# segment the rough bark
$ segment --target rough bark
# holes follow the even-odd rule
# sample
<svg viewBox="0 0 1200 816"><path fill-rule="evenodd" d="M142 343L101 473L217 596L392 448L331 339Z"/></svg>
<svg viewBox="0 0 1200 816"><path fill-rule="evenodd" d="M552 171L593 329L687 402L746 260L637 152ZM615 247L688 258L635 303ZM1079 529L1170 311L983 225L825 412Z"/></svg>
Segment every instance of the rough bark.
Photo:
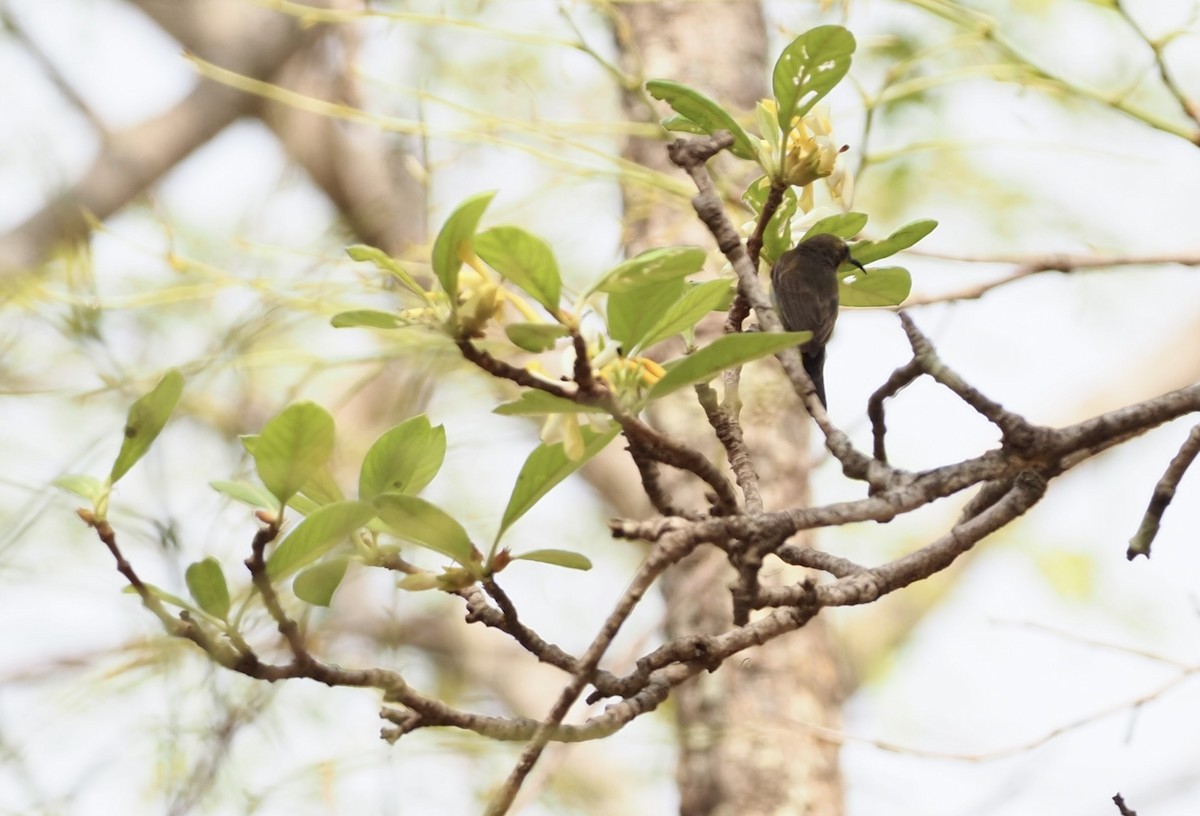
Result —
<svg viewBox="0 0 1200 816"><path fill-rule="evenodd" d="M682 815L709 814L797 814L836 816L842 812L842 790L836 745L816 737L808 725L837 729L844 686L834 642L820 618L800 630L781 638L679 688L675 695L680 754L678 773ZM628 69L644 78L662 77L684 81L737 110L747 110L767 93L766 31L758 2L703 3L653 2L620 6L618 37ZM807 503L810 462L806 454L810 420L772 372L764 382L747 380L743 385L745 434L756 455L768 510ZM669 574L663 584L667 605L666 633L671 638L724 631L732 624L729 586L734 576L722 553L700 552ZM713 241L686 212L666 207L650 193L629 188L624 195L627 215L626 249L631 254L654 244L688 242L710 247ZM675 406L659 417L678 435L681 425L695 429L690 442L716 455L719 448L700 412ZM662 140L631 139L625 156L670 173ZM653 118L642 97L633 92L626 97L627 114L634 119ZM686 486L672 485L675 495Z"/></svg>

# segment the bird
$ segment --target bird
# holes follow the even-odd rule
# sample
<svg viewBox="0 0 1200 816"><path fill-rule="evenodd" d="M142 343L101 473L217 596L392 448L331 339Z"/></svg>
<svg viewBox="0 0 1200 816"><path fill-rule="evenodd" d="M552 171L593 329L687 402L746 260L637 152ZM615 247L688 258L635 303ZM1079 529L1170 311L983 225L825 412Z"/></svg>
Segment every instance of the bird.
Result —
<svg viewBox="0 0 1200 816"><path fill-rule="evenodd" d="M805 370L812 381L822 406L827 407L823 375L827 344L832 334L838 314L839 302L837 269L846 262L866 271L862 264L850 256L850 250L842 238L829 234L819 234L802 241L793 248L782 253L771 271L772 295L785 331L812 331L812 339L799 346Z"/></svg>

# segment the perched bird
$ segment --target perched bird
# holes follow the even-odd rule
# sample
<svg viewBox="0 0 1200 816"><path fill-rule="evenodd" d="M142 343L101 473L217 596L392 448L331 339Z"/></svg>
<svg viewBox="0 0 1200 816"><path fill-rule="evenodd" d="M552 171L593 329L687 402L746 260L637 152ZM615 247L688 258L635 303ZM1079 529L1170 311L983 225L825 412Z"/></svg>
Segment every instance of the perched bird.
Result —
<svg viewBox="0 0 1200 816"><path fill-rule="evenodd" d="M850 256L849 249L841 238L828 234L817 234L782 254L771 271L773 297L784 329L788 331L812 331L812 339L800 347L804 367L813 383L822 405L827 406L823 375L826 345L832 334L839 306L837 269L844 263L852 263L865 271L861 264Z"/></svg>

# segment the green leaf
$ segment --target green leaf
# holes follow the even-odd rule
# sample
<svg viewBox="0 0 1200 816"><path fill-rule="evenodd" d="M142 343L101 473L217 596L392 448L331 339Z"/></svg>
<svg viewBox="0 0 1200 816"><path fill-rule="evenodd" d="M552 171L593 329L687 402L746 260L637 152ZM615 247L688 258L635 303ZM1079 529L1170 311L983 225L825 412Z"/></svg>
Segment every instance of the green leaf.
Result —
<svg viewBox="0 0 1200 816"><path fill-rule="evenodd" d="M696 135L702 135L707 134L705 130L694 122L686 117L676 114L662 119L660 123L663 128L670 132L681 132Z"/></svg>
<svg viewBox="0 0 1200 816"><path fill-rule="evenodd" d="M221 480L215 480L208 483L214 490L230 498L252 507L271 510L278 510L279 506L278 502L264 486L239 481Z"/></svg>
<svg viewBox="0 0 1200 816"><path fill-rule="evenodd" d="M711 311L727 309L734 294L733 282L729 279L721 278L688 287L683 296L670 306L660 319L637 344L637 348L646 348L658 342L695 327L696 323Z"/></svg>
<svg viewBox="0 0 1200 816"><path fill-rule="evenodd" d="M443 289L453 302L457 293L458 273L462 264L460 253L463 244L470 242L475 233L479 220L495 195L495 190L477 194L464 200L448 218L435 240L431 258L433 270Z"/></svg>
<svg viewBox="0 0 1200 816"><path fill-rule="evenodd" d="M888 307L900 305L908 296L911 290L911 276L907 269L900 267L872 267L866 275L851 265L850 274L839 281L839 295L840 305L846 307Z"/></svg>
<svg viewBox="0 0 1200 816"><path fill-rule="evenodd" d="M345 500L345 495L335 481L329 468L323 467L316 471L300 490L300 494L309 499L317 506L321 506Z"/></svg>
<svg viewBox="0 0 1200 816"><path fill-rule="evenodd" d="M804 115L848 73L856 43L853 35L843 27L835 25L825 25L813 28L798 37L783 50L773 70L772 87L778 103L778 121L785 135L790 131L793 118Z"/></svg>
<svg viewBox="0 0 1200 816"><path fill-rule="evenodd" d="M427 293L421 288L414 278L405 271L397 262L381 249L362 244L358 244L347 247L346 252L353 261L371 263L377 268L392 275L407 288L424 299L428 299Z"/></svg>
<svg viewBox="0 0 1200 816"><path fill-rule="evenodd" d="M140 398L130 408L125 426L122 446L110 472L109 483L116 483L146 453L165 425L181 394L184 383L182 375L173 369L166 373L153 390Z"/></svg>
<svg viewBox="0 0 1200 816"><path fill-rule="evenodd" d="M499 405L494 409L493 413L508 416L543 415L562 413L598 413L597 409L593 406L586 406L567 399L534 389L522 391L517 400Z"/></svg>
<svg viewBox="0 0 1200 816"><path fill-rule="evenodd" d="M569 334L568 328L560 325L545 323L513 323L505 326L505 332L510 341L519 348L534 353L544 352L554 348L558 340Z"/></svg>
<svg viewBox="0 0 1200 816"><path fill-rule="evenodd" d="M286 537L272 553L267 562L267 572L272 581L279 580L316 561L344 540L354 531L366 525L376 514L375 508L369 503L361 501L343 501L315 509Z"/></svg>
<svg viewBox="0 0 1200 816"><path fill-rule="evenodd" d="M790 346L796 346L811 339L811 331L778 333L742 333L723 336L707 346L669 366L667 374L650 390L650 398L656 399L688 385L709 380L724 370L763 357L777 353Z"/></svg>
<svg viewBox="0 0 1200 816"><path fill-rule="evenodd" d="M334 315L330 321L332 328L346 328L363 327L381 329L395 329L409 327L412 323L395 314L376 310L362 309L342 312Z"/></svg>
<svg viewBox="0 0 1200 816"><path fill-rule="evenodd" d="M789 186L785 190L782 201L772 216L763 234L763 244L760 254L760 259L769 265L773 264L783 253L792 247L791 230L791 221L798 208L798 199L794 188ZM770 179L763 175L751 183L743 194L742 199L755 212L756 220L760 217L771 187Z"/></svg>
<svg viewBox="0 0 1200 816"><path fill-rule="evenodd" d="M340 556L325 560L301 572L295 579L292 586L294 594L299 598L313 605L326 607L330 605L333 596L345 576L350 556Z"/></svg>
<svg viewBox="0 0 1200 816"><path fill-rule="evenodd" d="M686 284L682 279L672 279L626 292L616 293L609 296L606 309L609 336L615 340L627 351L637 346L645 335L659 322L670 307L683 295Z"/></svg>
<svg viewBox="0 0 1200 816"><path fill-rule="evenodd" d="M287 500L285 505L306 516L321 506L345 499L344 495L334 481L327 467L319 468L304 486ZM252 507L276 511L280 510L280 502L266 486L239 481L215 480L209 483L211 487L224 495ZM242 435L240 439L248 453L253 457L259 435Z"/></svg>
<svg viewBox="0 0 1200 816"><path fill-rule="evenodd" d="M664 247L647 250L609 270L591 290L609 293L628 292L652 284L683 277L701 271L707 256L705 251L697 247L682 246L678 247Z"/></svg>
<svg viewBox="0 0 1200 816"><path fill-rule="evenodd" d="M850 246L851 254L856 260L865 265L897 253L912 246L932 232L938 224L934 219L924 219L911 222L899 228L888 237L880 241L863 241Z"/></svg>
<svg viewBox="0 0 1200 816"><path fill-rule="evenodd" d="M376 440L364 458L359 477L359 499L369 501L383 493L415 494L424 489L439 471L443 463L446 450L446 438L444 426L431 426L428 417L422 414L411 418L387 431Z"/></svg>
<svg viewBox="0 0 1200 816"><path fill-rule="evenodd" d="M552 314L557 314L560 304L561 280L557 262L549 245L540 238L518 227L503 226L490 229L475 236L474 247L477 254L503 277L529 294Z"/></svg>
<svg viewBox="0 0 1200 816"><path fill-rule="evenodd" d="M579 459L573 460L567 455L561 442L549 445L541 444L528 457L518 476L495 539L497 543L508 528L531 508L554 487L598 453L619 433L620 427L615 426L601 434L588 427L581 428L584 439L584 453Z"/></svg>
<svg viewBox="0 0 1200 816"><path fill-rule="evenodd" d="M571 551L555 549L539 549L516 555L511 556L512 560L524 560L550 564L567 568L586 571L592 569L592 563L588 558L581 554Z"/></svg>
<svg viewBox="0 0 1200 816"><path fill-rule="evenodd" d="M328 460L333 450L335 429L332 417L322 408L314 403L306 401L289 405L267 423L248 448L255 461L258 474L266 487L283 505L312 479Z"/></svg>
<svg viewBox="0 0 1200 816"><path fill-rule="evenodd" d="M379 516L387 525L390 531L398 537L452 558L466 567L475 561L475 550L467 533L460 523L439 507L418 497L389 493L385 493L375 498L374 503Z"/></svg>
<svg viewBox="0 0 1200 816"><path fill-rule="evenodd" d="M230 597L225 577L220 564L214 557L209 556L202 560L192 563L185 572L185 579L190 593L203 611L222 620L226 620L230 609Z"/></svg>
<svg viewBox="0 0 1200 816"><path fill-rule="evenodd" d="M770 190L771 184L770 179L765 175L761 175L748 185L742 196L743 202L757 215L761 214Z"/></svg>
<svg viewBox="0 0 1200 816"><path fill-rule="evenodd" d="M755 155L750 138L733 117L712 100L700 92L681 83L668 80L651 80L645 84L646 90L654 98L665 102L680 115L706 133L711 134L721 130L729 131L735 137L730 152L742 159L753 160ZM671 129L695 132L692 127L680 127L677 119L669 118L662 121L663 126L674 125Z"/></svg>
<svg viewBox="0 0 1200 816"><path fill-rule="evenodd" d="M868 220L868 214L856 212L847 212L820 219L809 228L802 237L802 241L819 234L831 234L847 240L862 231Z"/></svg>
<svg viewBox="0 0 1200 816"><path fill-rule="evenodd" d="M80 474L66 474L53 480L53 485L76 495L93 503L105 493L108 489L102 481L93 476Z"/></svg>

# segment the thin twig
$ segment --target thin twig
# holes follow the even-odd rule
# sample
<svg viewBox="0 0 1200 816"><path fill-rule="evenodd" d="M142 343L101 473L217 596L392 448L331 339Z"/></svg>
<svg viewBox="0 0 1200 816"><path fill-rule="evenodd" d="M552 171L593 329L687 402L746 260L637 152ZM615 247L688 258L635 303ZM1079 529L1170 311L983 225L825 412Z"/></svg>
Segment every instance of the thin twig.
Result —
<svg viewBox="0 0 1200 816"><path fill-rule="evenodd" d="M1132 17L1122 0L1114 0L1113 7L1152 52L1159 75L1165 88L1177 102L1184 114L1200 125L1200 106L1185 94L1173 77L1165 62L1164 52L1165 42L1150 38Z"/></svg>
<svg viewBox="0 0 1200 816"><path fill-rule="evenodd" d="M1136 812L1127 806L1122 795L1117 792L1112 798L1115 805L1117 806L1120 816L1137 816Z"/></svg>
<svg viewBox="0 0 1200 816"><path fill-rule="evenodd" d="M1193 428L1156 485L1149 503L1138 530L1130 541L1126 554L1127 560L1132 560L1139 555L1144 555L1149 559L1151 545L1158 532L1165 511L1173 499L1177 488L1183 476L1200 452L1200 424Z"/></svg>
<svg viewBox="0 0 1200 816"><path fill-rule="evenodd" d="M873 455L876 460L886 463L887 459L885 444L886 427L884 409L885 400L894 397L904 388L915 380L922 372L921 365L914 359L893 371L887 381L872 393L868 401L867 413L872 427L873 437Z"/></svg>
<svg viewBox="0 0 1200 816"><path fill-rule="evenodd" d="M763 503L759 487L759 480L749 451L745 443L740 424L731 415L728 410L719 405L716 391L705 382L694 386L699 402L724 449L738 485L741 489L747 513L754 514L762 511Z"/></svg>
<svg viewBox="0 0 1200 816"><path fill-rule="evenodd" d="M928 338L924 336L905 312L900 312L899 316L914 353L914 360L921 369L950 390L1000 429L1006 446L1023 453L1039 448L1047 430L1036 427L1017 414L1006 410L998 403L984 395L941 361Z"/></svg>
<svg viewBox="0 0 1200 816"><path fill-rule="evenodd" d="M485 812L486 816L502 816L507 813L521 786L570 708L579 697L620 628L661 573L670 565L676 563L694 549L700 540L691 535L679 534L662 539L655 545L585 653L580 660L579 670L562 692L524 750L502 788L490 802Z"/></svg>

